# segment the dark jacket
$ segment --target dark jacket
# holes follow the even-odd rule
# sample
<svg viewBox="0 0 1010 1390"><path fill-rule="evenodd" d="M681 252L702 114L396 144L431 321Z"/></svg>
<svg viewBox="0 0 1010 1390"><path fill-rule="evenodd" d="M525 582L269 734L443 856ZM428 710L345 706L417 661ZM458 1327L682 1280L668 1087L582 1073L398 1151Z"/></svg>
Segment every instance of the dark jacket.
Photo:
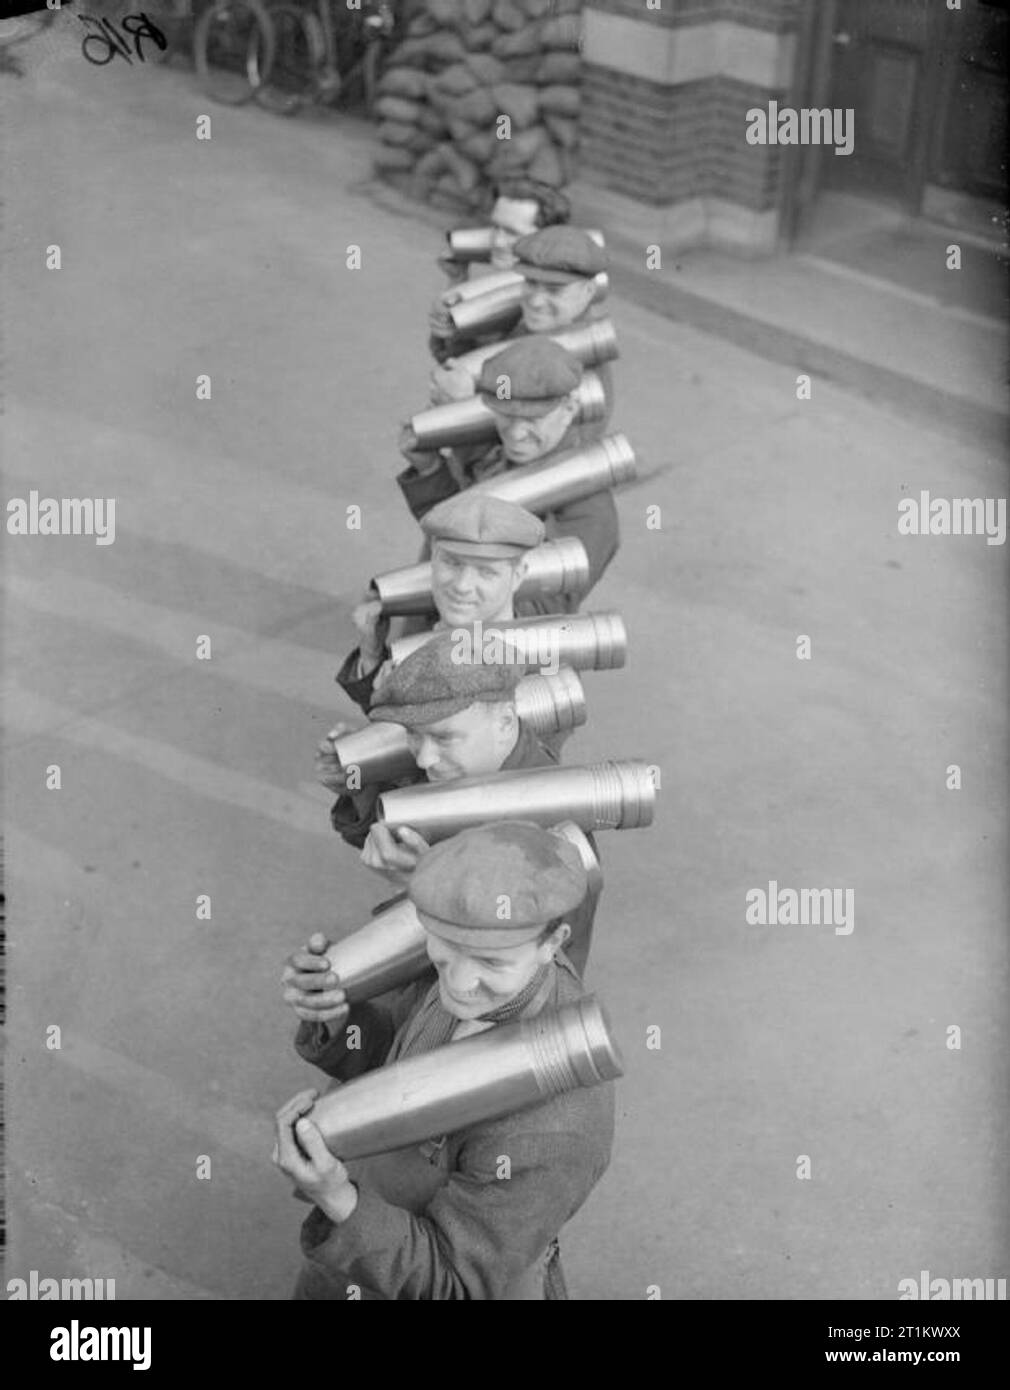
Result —
<svg viewBox="0 0 1010 1390"><path fill-rule="evenodd" d="M357 674L361 646L356 646L342 664L334 678L351 700L367 713L371 707L374 685L379 672L389 656L389 649L385 646L381 662L367 675L362 677Z"/></svg>
<svg viewBox="0 0 1010 1390"><path fill-rule="evenodd" d="M427 461L436 465L431 473L420 474L415 465L423 461L419 451L412 452L412 466L398 476L398 481L415 516L419 519L438 501L464 490L474 483L507 471L511 466L499 442L450 450L445 454L427 450ZM548 539L571 535L581 540L586 549L589 565L588 594L598 581L615 555L619 546L619 523L612 490L604 489L581 500L567 504L545 514L544 519ZM600 438L604 431L603 421L596 421L586 425L572 425L556 449L539 462L546 463L554 456L586 445ZM543 607L533 611L552 611Z"/></svg>
<svg viewBox="0 0 1010 1390"><path fill-rule="evenodd" d="M477 1124L434 1141L347 1164L358 1191L357 1208L345 1222L336 1225L315 1207L302 1225L301 1246L306 1259L294 1297L315 1300L536 1300L565 1297L556 1242L562 1227L581 1207L609 1164L614 1126L613 1082L569 1092L501 1119ZM414 1013L428 1003L438 984L429 975L400 991L353 1008L344 1028L333 1038L322 1024L300 1024L295 1045L301 1056L341 1082L387 1064ZM585 991L563 961L557 964L544 1009L580 998ZM348 1051L346 1028L360 1026L361 1048ZM509 1157L510 1177L500 1177L502 1156Z"/></svg>

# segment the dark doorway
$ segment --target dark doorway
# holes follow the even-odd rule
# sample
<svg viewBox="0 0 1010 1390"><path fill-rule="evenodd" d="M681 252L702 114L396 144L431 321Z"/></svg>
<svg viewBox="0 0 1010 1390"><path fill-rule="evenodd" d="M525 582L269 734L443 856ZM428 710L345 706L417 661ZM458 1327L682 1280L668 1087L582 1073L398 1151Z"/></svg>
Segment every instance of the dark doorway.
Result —
<svg viewBox="0 0 1010 1390"><path fill-rule="evenodd" d="M830 88L825 105L854 111L855 146L850 156L826 158L822 161L822 183L837 191L872 195L898 201L911 209L920 199L924 172L923 130L928 84L930 8L926 0L837 0L831 35L832 53Z"/></svg>
<svg viewBox="0 0 1010 1390"><path fill-rule="evenodd" d="M849 156L837 156L829 147L801 147L787 181L782 226L788 240L793 240L820 190L858 196L916 215L938 199L984 202L987 214L1007 203L1006 133L1010 0L960 0L960 9L949 10L944 0L824 0L823 6L811 7L801 31L797 73L792 98L796 105L854 110L854 149Z"/></svg>

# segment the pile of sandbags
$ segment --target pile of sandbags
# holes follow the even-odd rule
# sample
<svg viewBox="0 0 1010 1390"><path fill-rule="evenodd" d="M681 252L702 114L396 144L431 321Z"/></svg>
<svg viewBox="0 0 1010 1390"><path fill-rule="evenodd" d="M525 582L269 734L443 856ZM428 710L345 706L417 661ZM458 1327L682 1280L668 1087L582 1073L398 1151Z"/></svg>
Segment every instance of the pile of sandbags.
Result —
<svg viewBox="0 0 1010 1390"><path fill-rule="evenodd" d="M580 46L582 0L415 0L403 40L390 56L380 82L376 108L381 146L375 161L377 171L424 200L454 209L486 207L491 186L505 180L526 179L558 189L570 181L578 130L581 67Z"/></svg>

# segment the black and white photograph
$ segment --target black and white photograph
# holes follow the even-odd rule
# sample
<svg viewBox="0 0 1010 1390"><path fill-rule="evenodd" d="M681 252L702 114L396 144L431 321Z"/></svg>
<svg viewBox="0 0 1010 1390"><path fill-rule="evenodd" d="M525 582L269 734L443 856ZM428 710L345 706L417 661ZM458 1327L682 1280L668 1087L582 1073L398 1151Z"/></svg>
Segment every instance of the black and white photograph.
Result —
<svg viewBox="0 0 1010 1390"><path fill-rule="evenodd" d="M751 1368L743 1318L764 1318L776 1365L967 1363L1010 1279L1007 421L1009 5L1003 0L4 0L0 28L3 838L1 1295L38 1368L65 1361L164 1374L193 1336L204 1304L389 1301L668 1302L685 1357L695 1335Z"/></svg>

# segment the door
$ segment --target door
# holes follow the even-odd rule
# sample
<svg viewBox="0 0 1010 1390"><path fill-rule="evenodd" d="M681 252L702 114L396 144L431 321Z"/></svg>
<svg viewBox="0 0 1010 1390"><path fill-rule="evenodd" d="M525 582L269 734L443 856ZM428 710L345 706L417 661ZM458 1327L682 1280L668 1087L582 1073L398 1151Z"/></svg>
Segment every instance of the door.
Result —
<svg viewBox="0 0 1010 1390"><path fill-rule="evenodd" d="M930 152L928 172L930 182L947 189L1005 201L1007 192L1006 141L1008 62L1008 34L1010 23L1007 0L963 0L961 13L953 12L943 20L937 112Z"/></svg>
<svg viewBox="0 0 1010 1390"><path fill-rule="evenodd" d="M836 0L830 41L833 54L827 106L854 111L854 143L852 155L821 158L822 184L832 189L898 201L913 211L920 205L925 174L926 150L925 129L930 83L930 11L944 0Z"/></svg>

